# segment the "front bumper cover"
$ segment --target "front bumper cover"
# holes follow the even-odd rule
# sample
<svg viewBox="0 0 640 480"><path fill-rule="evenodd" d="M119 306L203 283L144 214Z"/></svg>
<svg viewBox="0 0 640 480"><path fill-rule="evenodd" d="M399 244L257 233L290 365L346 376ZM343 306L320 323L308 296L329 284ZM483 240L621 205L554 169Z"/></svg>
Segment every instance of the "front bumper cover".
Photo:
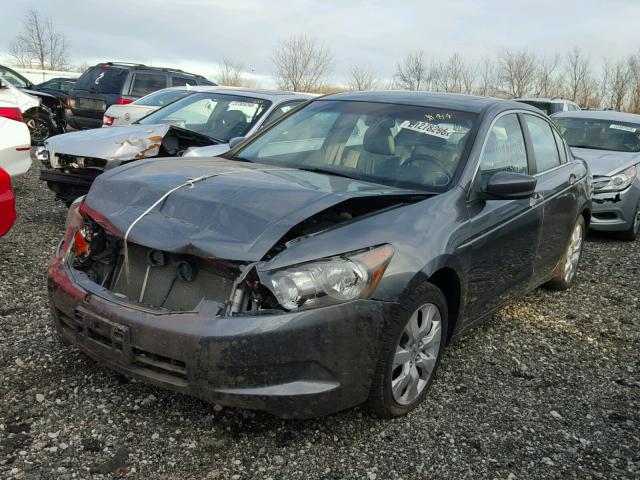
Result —
<svg viewBox="0 0 640 480"><path fill-rule="evenodd" d="M590 224L590 229L601 231L623 231L631 228L636 210L640 202L640 183L637 179L631 186L624 190L619 192L604 192L602 193L594 192L592 196L592 216Z"/></svg>
<svg viewBox="0 0 640 480"><path fill-rule="evenodd" d="M395 304L371 300L361 300L324 308L293 313L223 317L215 315L215 307L187 313L163 313L155 312L89 292L77 276L55 256L49 267L49 295L57 332L97 361L128 376L222 405L262 410L284 418L306 418L333 413L359 404L367 400L377 359L384 321Z"/></svg>

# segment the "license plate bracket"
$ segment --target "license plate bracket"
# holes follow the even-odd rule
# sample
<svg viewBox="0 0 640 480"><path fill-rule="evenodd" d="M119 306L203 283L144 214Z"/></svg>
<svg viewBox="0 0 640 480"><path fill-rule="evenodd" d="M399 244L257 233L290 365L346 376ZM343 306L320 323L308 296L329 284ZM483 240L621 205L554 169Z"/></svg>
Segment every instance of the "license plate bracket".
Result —
<svg viewBox="0 0 640 480"><path fill-rule="evenodd" d="M116 358L120 363L127 364L131 363L132 354L130 330L128 326L111 321L81 307L76 310L76 323L81 323L83 328L79 329L79 340L83 343L96 347L111 358Z"/></svg>

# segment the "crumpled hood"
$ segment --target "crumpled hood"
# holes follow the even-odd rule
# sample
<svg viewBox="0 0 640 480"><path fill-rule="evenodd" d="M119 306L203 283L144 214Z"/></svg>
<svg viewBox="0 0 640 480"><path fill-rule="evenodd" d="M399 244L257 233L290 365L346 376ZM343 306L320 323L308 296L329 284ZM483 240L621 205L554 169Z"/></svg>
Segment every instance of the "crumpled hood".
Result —
<svg viewBox="0 0 640 480"><path fill-rule="evenodd" d="M157 125L133 125L105 128L99 128L57 135L48 139L45 144L50 153L50 158L54 158L55 153L117 161L121 161L153 157L158 155L162 140L171 127L167 124L159 124Z"/></svg>
<svg viewBox="0 0 640 480"><path fill-rule="evenodd" d="M631 152L619 152L604 150L571 147L572 152L575 157L583 159L589 167L593 175L610 175L636 164L640 163L640 154Z"/></svg>
<svg viewBox="0 0 640 480"><path fill-rule="evenodd" d="M341 177L261 164L239 162L217 158L210 159L183 158L179 159L159 159L137 162L117 168L97 177L82 208L112 233L122 237L132 223L167 192L191 179L206 176L211 177L175 191L136 224L129 234L128 241L160 250L241 261L258 261L295 225L315 214L350 198L361 196L415 194L416 192Z"/></svg>

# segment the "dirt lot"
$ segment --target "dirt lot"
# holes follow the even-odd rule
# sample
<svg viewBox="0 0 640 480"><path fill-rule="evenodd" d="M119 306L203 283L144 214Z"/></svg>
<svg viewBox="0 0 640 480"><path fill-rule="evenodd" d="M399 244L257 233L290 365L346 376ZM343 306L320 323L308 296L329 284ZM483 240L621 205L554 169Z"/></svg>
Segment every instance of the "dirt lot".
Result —
<svg viewBox="0 0 640 480"><path fill-rule="evenodd" d="M214 407L200 401L130 381L103 368L57 340L49 321L45 268L47 259L62 233L66 211L38 181L36 169L15 182L20 218L13 231L0 242L0 432L0 478L55 479L84 479L125 477L151 479L381 479L640 479L640 242L624 243L605 237L591 237L586 245L577 283L570 292L558 293L538 290L507 308L449 349L427 402L405 418L382 422L357 409L306 422L283 421L265 414Z"/></svg>

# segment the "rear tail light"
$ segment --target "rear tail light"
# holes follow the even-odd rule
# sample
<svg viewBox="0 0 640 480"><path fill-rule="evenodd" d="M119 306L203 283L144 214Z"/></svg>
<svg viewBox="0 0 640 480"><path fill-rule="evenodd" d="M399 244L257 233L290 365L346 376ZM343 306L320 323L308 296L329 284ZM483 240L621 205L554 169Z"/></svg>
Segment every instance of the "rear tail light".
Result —
<svg viewBox="0 0 640 480"><path fill-rule="evenodd" d="M115 104L118 105L125 105L133 103L133 100L131 99L126 98L122 97L120 97L116 99Z"/></svg>
<svg viewBox="0 0 640 480"><path fill-rule="evenodd" d="M115 117L104 115L103 118L103 126L112 126L115 119Z"/></svg>
<svg viewBox="0 0 640 480"><path fill-rule="evenodd" d="M16 107L0 107L0 117L6 118L20 122L23 122L24 120L22 113L20 109Z"/></svg>

